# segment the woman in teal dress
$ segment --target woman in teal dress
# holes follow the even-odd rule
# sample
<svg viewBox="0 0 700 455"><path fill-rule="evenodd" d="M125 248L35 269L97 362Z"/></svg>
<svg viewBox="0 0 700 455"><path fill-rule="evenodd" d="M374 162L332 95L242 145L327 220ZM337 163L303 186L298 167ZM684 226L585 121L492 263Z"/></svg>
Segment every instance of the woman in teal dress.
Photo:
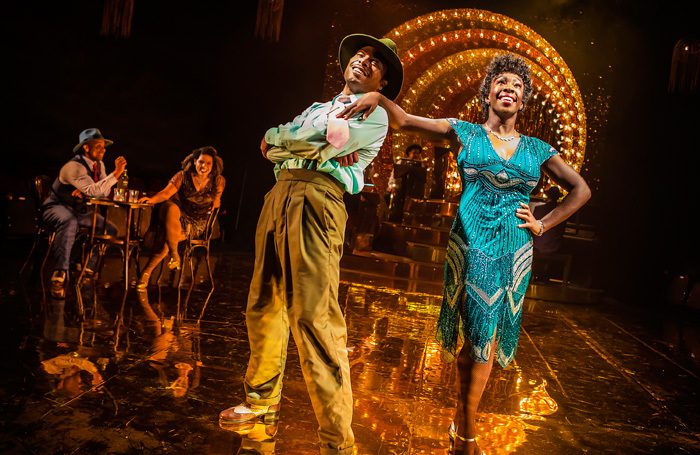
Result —
<svg viewBox="0 0 700 455"><path fill-rule="evenodd" d="M590 189L582 177L562 159L556 150L542 140L522 135L515 130L517 115L524 109L532 91L530 71L524 59L510 54L496 56L489 65L479 93L485 123L477 125L455 119L430 119L408 114L395 104L378 93L368 93L340 114L348 118L362 111L368 116L378 104L387 110L392 127L411 132L433 141L450 140L452 150L456 150L463 186L459 209L450 234L445 267L444 298L437 326L437 339L441 343L446 360L458 359L459 392L456 416L450 428L451 454L481 454L476 441L476 411L495 359L504 367L510 363L516 353L523 303L531 272L533 235L537 236L567 219L590 198ZM540 219L535 219L528 206L529 196L539 180L542 169L552 180L567 190L569 194L558 207Z"/></svg>

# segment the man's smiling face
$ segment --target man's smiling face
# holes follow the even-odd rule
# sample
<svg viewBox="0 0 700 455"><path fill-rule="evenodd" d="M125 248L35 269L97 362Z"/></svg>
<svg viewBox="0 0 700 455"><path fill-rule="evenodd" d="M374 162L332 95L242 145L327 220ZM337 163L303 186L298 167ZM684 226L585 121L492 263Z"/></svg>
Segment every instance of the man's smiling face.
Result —
<svg viewBox="0 0 700 455"><path fill-rule="evenodd" d="M344 76L346 84L352 93L365 93L381 90L387 83L384 77L387 70L386 66L372 46L364 46L356 52L349 62L344 72Z"/></svg>

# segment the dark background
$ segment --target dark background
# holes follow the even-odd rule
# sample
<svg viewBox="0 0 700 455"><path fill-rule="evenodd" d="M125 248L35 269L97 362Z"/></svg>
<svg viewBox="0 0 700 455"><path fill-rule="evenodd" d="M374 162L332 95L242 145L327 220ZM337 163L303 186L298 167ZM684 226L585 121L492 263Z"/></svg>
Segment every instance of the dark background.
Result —
<svg viewBox="0 0 700 455"><path fill-rule="evenodd" d="M179 161L197 146L212 145L224 158L227 187L223 202L227 244L234 249L252 249L254 228L263 197L274 182L270 164L259 154L259 142L267 128L290 120L313 101L321 101L328 53L334 51L345 34L361 32L380 36L401 23L422 14L447 8L479 8L510 16L535 30L552 44L567 62L586 98L591 136L584 175L595 189L589 216L594 219L600 240L596 247L595 285L613 297L639 305L653 305L661 299L667 282L672 275L698 269L698 244L695 222L698 203L698 94L668 94L668 84L673 48L677 40L697 38L697 19L689 13L690 2L645 3L628 0L567 1L561 0L474 2L433 0L411 2L314 0L285 2L280 41L272 44L254 37L257 2L172 2L135 0L131 37L118 40L99 36L103 3L92 0L69 0L62 2L15 2L4 6L2 31L5 51L4 123L5 158L0 177L4 194L38 173L54 175L68 158L81 130L95 126L115 142L104 159L111 170L115 156L125 155L130 176L161 186L179 169Z"/></svg>

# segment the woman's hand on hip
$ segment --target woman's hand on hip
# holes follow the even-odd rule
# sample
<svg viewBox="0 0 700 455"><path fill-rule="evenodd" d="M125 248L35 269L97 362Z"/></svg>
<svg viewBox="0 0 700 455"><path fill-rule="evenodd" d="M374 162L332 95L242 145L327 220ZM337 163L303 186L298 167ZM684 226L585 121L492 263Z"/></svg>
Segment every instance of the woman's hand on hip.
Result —
<svg viewBox="0 0 700 455"><path fill-rule="evenodd" d="M531 211L528 205L520 201L521 208L516 209L516 216L525 222L517 226L520 228L529 229L534 235L539 235L542 226L534 216Z"/></svg>

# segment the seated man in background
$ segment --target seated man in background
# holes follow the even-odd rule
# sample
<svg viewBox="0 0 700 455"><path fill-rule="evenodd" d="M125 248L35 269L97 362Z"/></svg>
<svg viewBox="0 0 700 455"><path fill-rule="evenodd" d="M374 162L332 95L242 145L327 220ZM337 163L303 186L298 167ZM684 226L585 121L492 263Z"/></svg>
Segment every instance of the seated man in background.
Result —
<svg viewBox="0 0 700 455"><path fill-rule="evenodd" d="M55 231L55 237L53 245L54 271L51 277L51 293L56 297L62 297L64 293L64 284L68 273L72 249L79 227L92 227L92 215L88 213L84 200L84 196L96 198L109 196L111 189L126 168L126 159L120 155L115 161L115 170L108 175L102 160L105 153L105 147L113 144L113 141L104 138L98 128L89 128L80 133L79 142L73 149L74 157L61 168L59 175L54 182L49 195L43 205L43 221L47 227ZM86 274L90 276L98 256L93 256L86 267ZM113 235L117 233L116 226L107 222L107 233ZM97 215L97 228L102 229L104 225L104 217Z"/></svg>

